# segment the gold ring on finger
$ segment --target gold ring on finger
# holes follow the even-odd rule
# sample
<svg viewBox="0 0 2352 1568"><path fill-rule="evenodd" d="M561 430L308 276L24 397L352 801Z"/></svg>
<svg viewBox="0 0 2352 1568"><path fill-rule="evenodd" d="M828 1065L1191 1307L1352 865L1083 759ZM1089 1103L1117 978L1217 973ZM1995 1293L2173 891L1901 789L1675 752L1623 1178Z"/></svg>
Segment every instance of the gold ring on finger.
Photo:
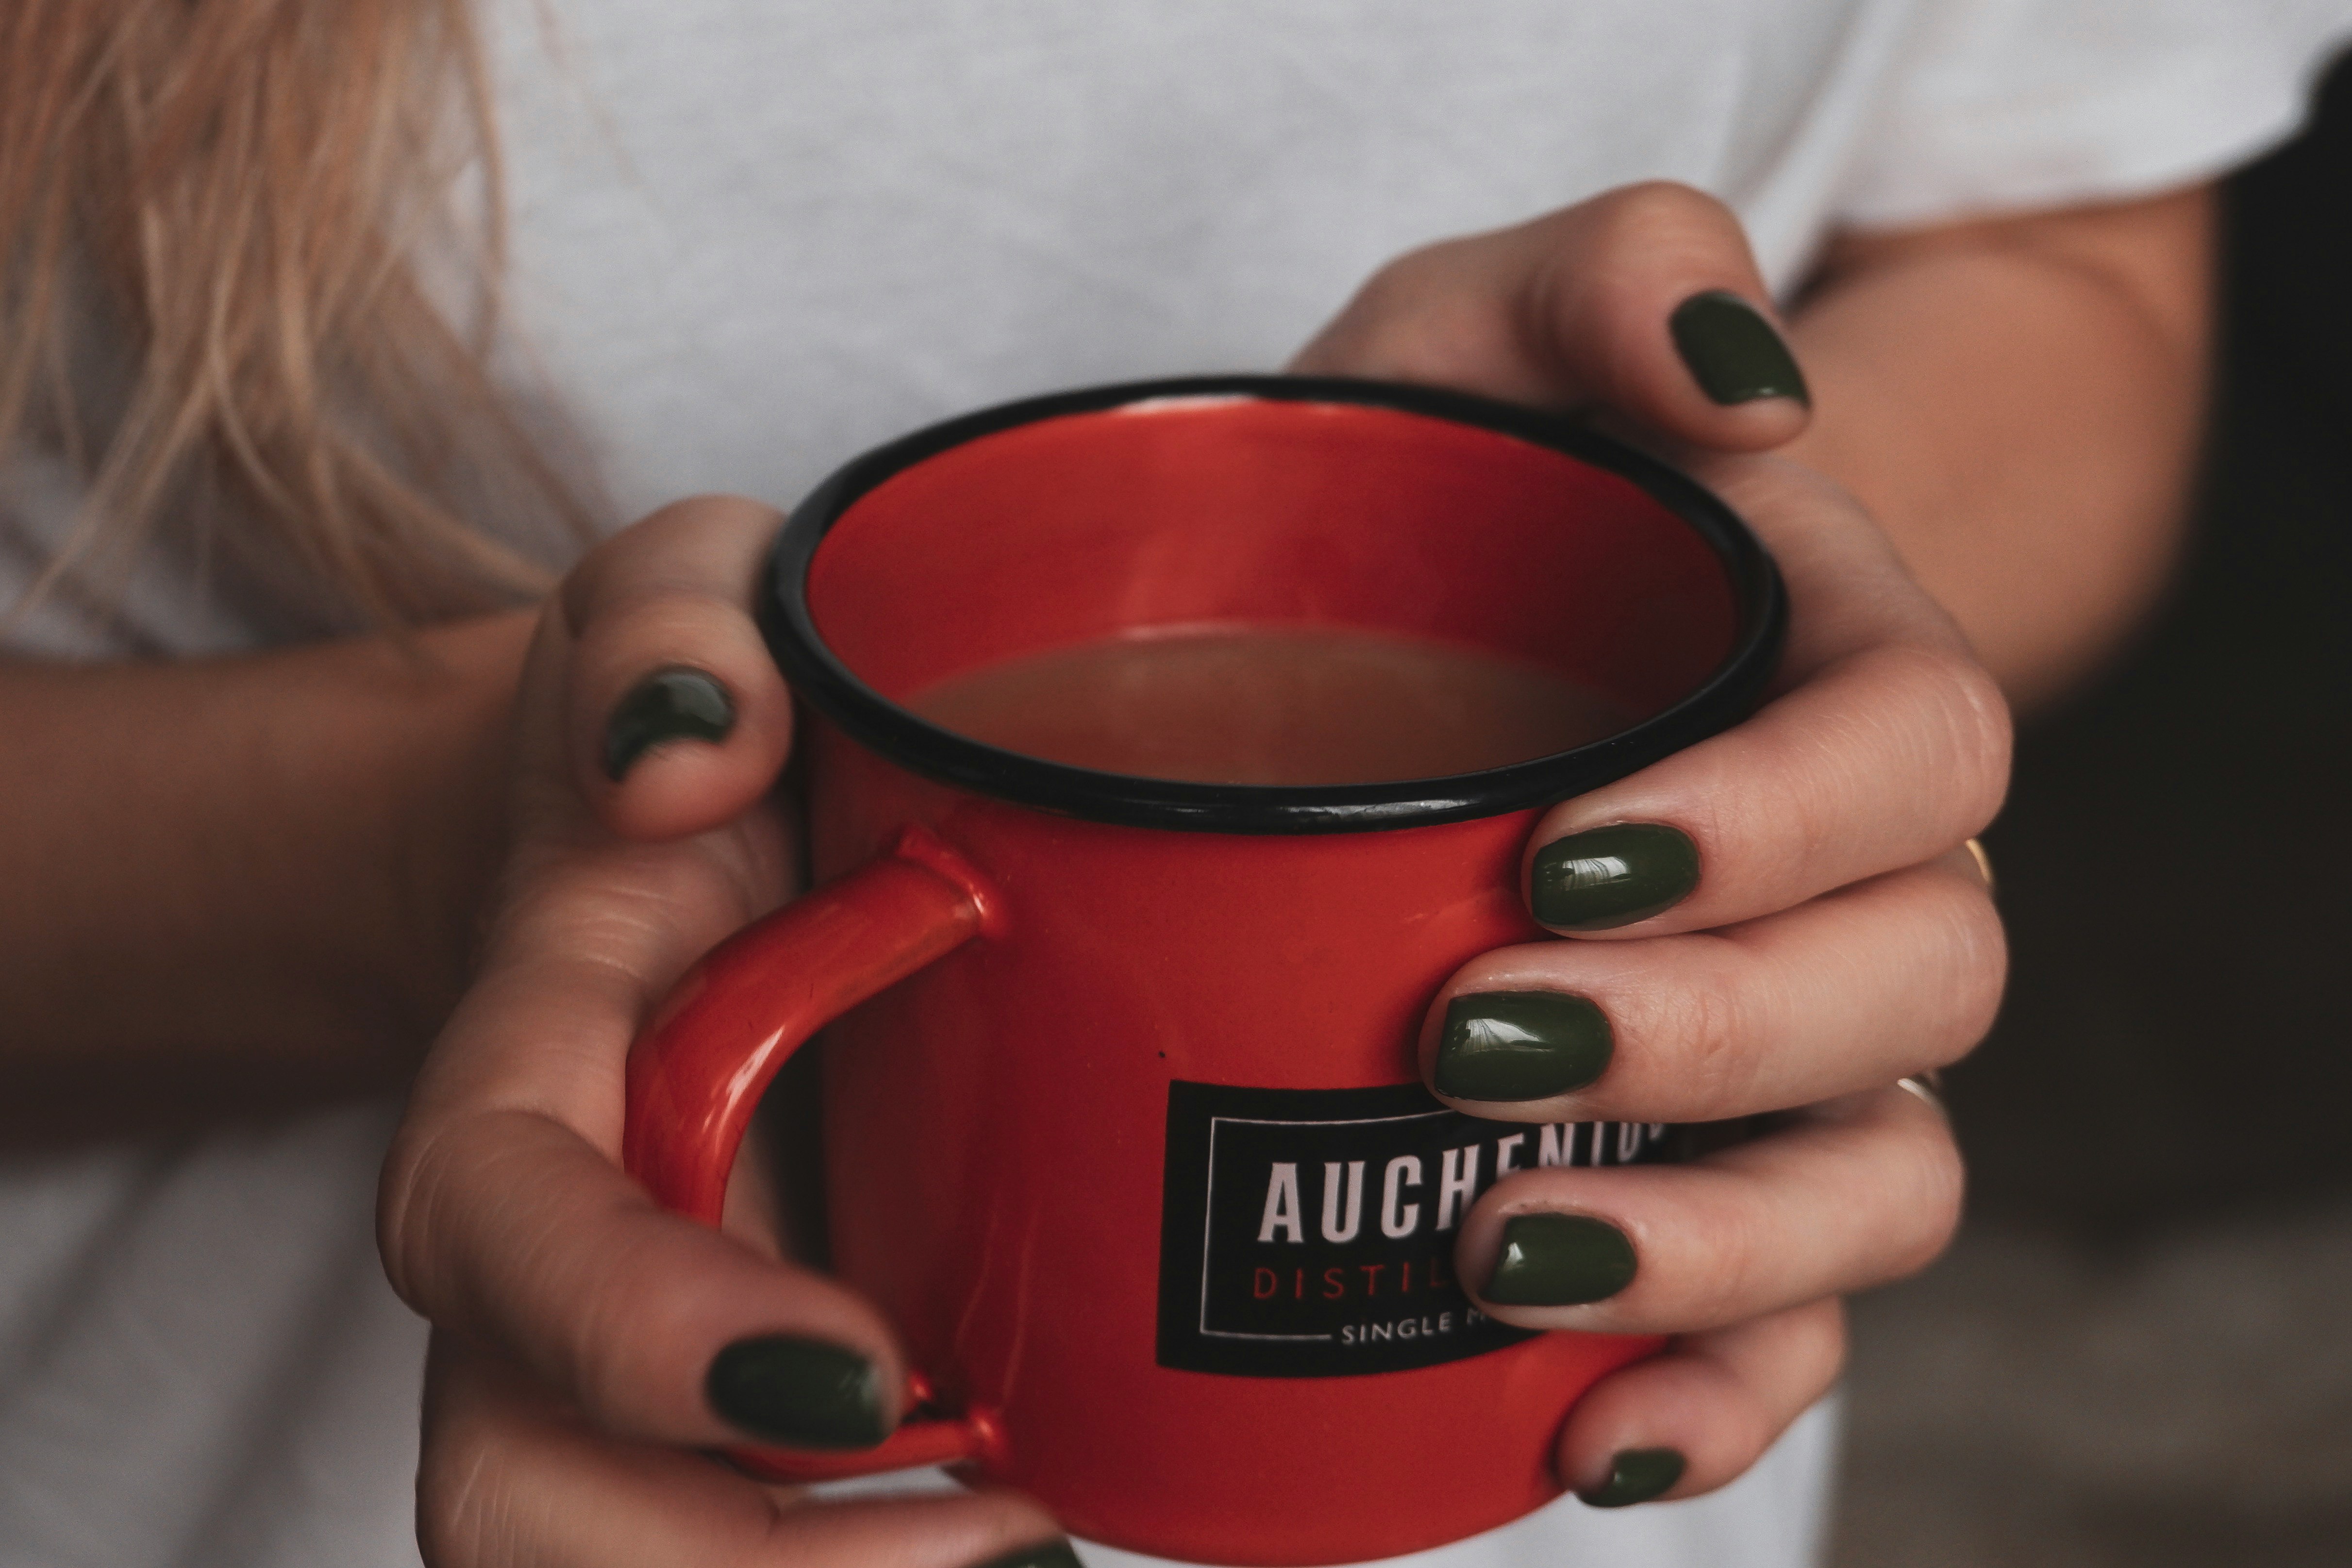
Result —
<svg viewBox="0 0 2352 1568"><path fill-rule="evenodd" d="M1942 1091L1939 1072L1930 1069L1920 1073L1904 1076L1896 1080L1895 1087L1914 1096L1940 1114L1948 1118L1948 1107Z"/></svg>
<svg viewBox="0 0 2352 1568"><path fill-rule="evenodd" d="M1985 884L1986 889L1990 895L1996 890L1996 879L1990 857L1979 838L1972 837L1965 840L1964 846L1972 858Z"/></svg>

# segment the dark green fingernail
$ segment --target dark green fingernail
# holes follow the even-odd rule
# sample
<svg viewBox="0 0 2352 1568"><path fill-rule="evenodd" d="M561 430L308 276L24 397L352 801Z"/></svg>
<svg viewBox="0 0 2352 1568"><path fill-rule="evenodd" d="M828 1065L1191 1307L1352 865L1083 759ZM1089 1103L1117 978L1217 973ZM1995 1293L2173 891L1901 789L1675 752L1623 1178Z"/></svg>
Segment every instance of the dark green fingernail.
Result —
<svg viewBox="0 0 2352 1568"><path fill-rule="evenodd" d="M627 693L615 707L606 727L604 766L608 776L617 783L646 751L667 741L688 738L711 742L722 742L732 730L737 713L725 688L713 677L696 668L674 668L654 672Z"/></svg>
<svg viewBox="0 0 2352 1568"><path fill-rule="evenodd" d="M1800 368L1781 336L1760 312L1735 293L1710 289L1685 300L1670 316L1670 333L1682 358L1711 401L1726 405L1774 397L1789 397L1810 406L1810 395Z"/></svg>
<svg viewBox="0 0 2352 1568"><path fill-rule="evenodd" d="M985 1561L974 1568L1082 1568L1081 1562L1067 1540L1056 1540L1046 1543L1019 1548L1014 1551Z"/></svg>
<svg viewBox="0 0 2352 1568"><path fill-rule="evenodd" d="M1582 996L1557 992L1496 992L1460 995L1449 1002L1434 1062L1433 1083L1439 1093L1464 1100L1502 1101L1536 1100L1579 1089L1597 1080L1612 1058L1612 1035L1606 1016L1597 1005Z"/></svg>
<svg viewBox="0 0 2352 1568"><path fill-rule="evenodd" d="M1695 842L1678 829L1659 824L1622 824L1575 834L1543 846L1533 858L1529 894L1531 912L1539 923L1562 930L1600 930L1628 924L1654 916L1678 902L1696 887L1700 870Z"/></svg>
<svg viewBox="0 0 2352 1568"><path fill-rule="evenodd" d="M1603 1221L1584 1215L1531 1212L1512 1216L1504 1226L1500 1256L1483 1296L1488 1300L1502 1305L1539 1306L1580 1305L1607 1299L1623 1289L1635 1277L1637 1262L1631 1242L1622 1231Z"/></svg>
<svg viewBox="0 0 2352 1568"><path fill-rule="evenodd" d="M1685 1458L1671 1448L1625 1449L1614 1456L1611 1475L1603 1486L1578 1494L1581 1501L1595 1508L1620 1508L1651 1500L1674 1488L1685 1470Z"/></svg>
<svg viewBox="0 0 2352 1568"><path fill-rule="evenodd" d="M868 1359L835 1344L791 1336L778 1335L742 1340L728 1346L713 1360L705 1387L712 1407L731 1424L763 1439L795 1447L829 1449L861 1449L875 1447L889 1435L893 1425L886 1412L878 1371Z"/></svg>

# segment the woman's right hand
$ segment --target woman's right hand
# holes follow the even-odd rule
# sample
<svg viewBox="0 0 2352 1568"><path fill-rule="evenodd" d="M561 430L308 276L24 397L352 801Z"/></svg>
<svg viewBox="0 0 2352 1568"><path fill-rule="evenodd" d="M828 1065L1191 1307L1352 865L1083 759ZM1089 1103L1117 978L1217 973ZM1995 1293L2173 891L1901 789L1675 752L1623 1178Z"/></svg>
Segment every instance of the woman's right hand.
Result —
<svg viewBox="0 0 2352 1568"><path fill-rule="evenodd" d="M796 890L790 835L769 791L791 744L790 700L746 612L757 557L781 520L752 501L709 497L667 507L606 542L578 566L543 612L522 683L512 805L514 849L488 923L478 977L434 1047L386 1165L379 1236L394 1288L434 1324L418 1498L421 1546L433 1568L887 1564L899 1568L1068 1561L1052 1519L1030 1500L1004 1491L825 1502L754 1481L695 1450L757 1441L853 1447L879 1440L902 1415L906 1369L889 1330L866 1301L789 1259L758 1225L716 1232L663 1212L620 1167L622 1077L630 1040L677 977L706 949Z"/></svg>

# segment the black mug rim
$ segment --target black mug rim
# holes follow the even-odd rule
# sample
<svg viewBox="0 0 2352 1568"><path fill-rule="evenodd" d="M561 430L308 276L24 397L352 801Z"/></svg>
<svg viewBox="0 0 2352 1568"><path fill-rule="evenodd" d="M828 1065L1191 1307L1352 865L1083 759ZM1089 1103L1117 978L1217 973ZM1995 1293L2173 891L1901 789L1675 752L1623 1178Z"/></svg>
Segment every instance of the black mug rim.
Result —
<svg viewBox="0 0 2352 1568"><path fill-rule="evenodd" d="M1229 374L1150 380L1087 387L994 405L917 430L852 458L792 510L772 549L757 593L756 619L772 655L800 699L853 739L898 764L947 784L1040 811L1127 826L1246 835L1307 835L1389 830L1469 820L1555 804L1624 777L1735 723L1756 707L1775 670L1786 633L1787 596L1778 570L1761 543L1724 501L1668 465L1557 415L1430 386L1340 378ZM1025 425L1162 398L1226 398L1368 405L1463 424L1551 449L1625 478L1666 508L1714 550L1732 587L1738 621L1732 649L1702 683L1673 705L1618 733L1570 750L1490 769L1439 777L1339 785L1223 784L1148 778L1071 766L991 746L926 721L868 688L823 642L807 603L807 574L825 534L856 500L896 474L959 445Z"/></svg>

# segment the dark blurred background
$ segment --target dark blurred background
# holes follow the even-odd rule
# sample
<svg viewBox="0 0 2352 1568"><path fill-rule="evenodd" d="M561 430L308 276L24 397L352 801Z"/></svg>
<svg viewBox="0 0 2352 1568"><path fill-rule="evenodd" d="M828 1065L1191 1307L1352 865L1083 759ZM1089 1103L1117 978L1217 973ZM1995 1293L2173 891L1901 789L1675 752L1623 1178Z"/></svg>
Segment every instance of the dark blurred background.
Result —
<svg viewBox="0 0 2352 1568"><path fill-rule="evenodd" d="M2168 607L2103 682L2021 736L2013 794L1988 841L2014 945L2012 985L1997 1031L1948 1085L1975 1182L1971 1219L1952 1256L1926 1278L1858 1304L1847 1492L1837 1538L1839 1568L2078 1565L2352 1565L2352 65L2338 62L2306 134L2230 183L2222 356L2197 537Z"/></svg>

